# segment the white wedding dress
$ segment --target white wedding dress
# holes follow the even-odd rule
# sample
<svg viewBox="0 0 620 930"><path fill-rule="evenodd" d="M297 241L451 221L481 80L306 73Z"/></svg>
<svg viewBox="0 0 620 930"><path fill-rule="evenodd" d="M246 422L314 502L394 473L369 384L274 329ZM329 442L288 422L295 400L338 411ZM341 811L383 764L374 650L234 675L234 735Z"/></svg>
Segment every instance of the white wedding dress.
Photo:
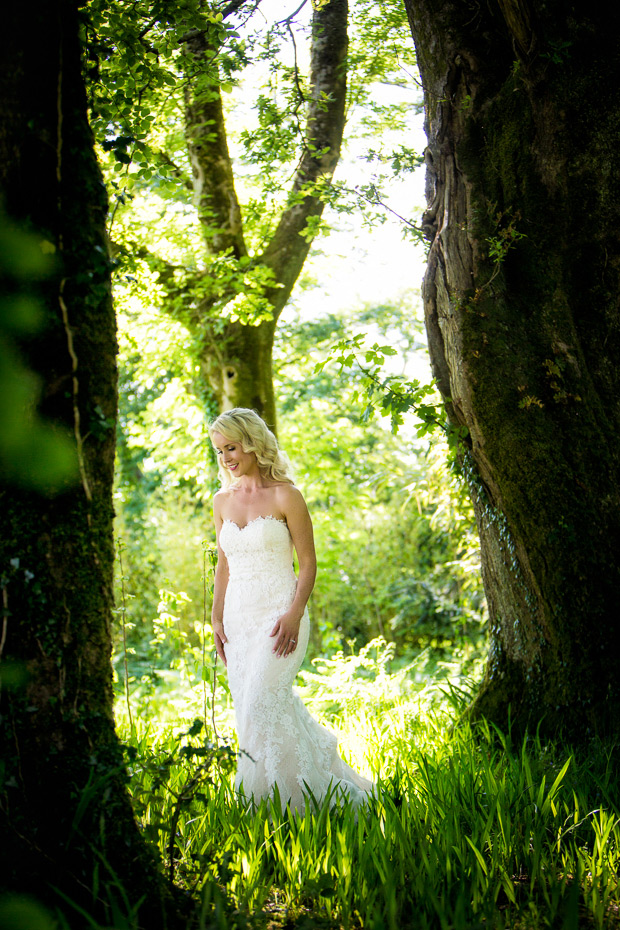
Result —
<svg viewBox="0 0 620 930"><path fill-rule="evenodd" d="M273 517L258 517L242 528L225 519L220 532L220 544L228 560L229 574L223 613L229 685L234 704L239 751L235 786L238 791L257 800L272 795L277 784L281 803L303 812L308 791L318 802L323 799L332 785L336 785L335 797L343 790L359 805L374 784L357 773L339 757L335 735L316 721L293 690L293 683L306 651L309 635L309 622L307 610L302 618L296 650L287 657L277 657L273 651L275 640L270 634L276 621L290 606L296 590L292 540L286 523Z"/></svg>

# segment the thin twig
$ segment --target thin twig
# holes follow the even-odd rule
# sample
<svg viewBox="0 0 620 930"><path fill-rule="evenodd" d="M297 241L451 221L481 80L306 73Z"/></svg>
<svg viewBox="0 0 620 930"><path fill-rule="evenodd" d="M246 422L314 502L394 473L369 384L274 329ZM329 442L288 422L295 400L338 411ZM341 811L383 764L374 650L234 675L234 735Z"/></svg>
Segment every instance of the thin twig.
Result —
<svg viewBox="0 0 620 930"><path fill-rule="evenodd" d="M8 621L8 591L6 585L2 589L3 620L2 631L0 641L0 659L1 659L6 641Z"/></svg>
<svg viewBox="0 0 620 930"><path fill-rule="evenodd" d="M134 726L133 722L130 702L129 681L127 653L126 622L126 601L124 581L124 572L122 560L122 554L123 544L121 540L118 540L118 554L120 573L122 606L121 611L124 658L124 680L126 701L131 732L133 732Z"/></svg>
<svg viewBox="0 0 620 930"><path fill-rule="evenodd" d="M214 552L211 546L210 546L203 540L203 619L202 642L202 669L204 712L205 727L206 727L207 713L206 679L205 675L206 663L206 637L207 615L207 556L208 556L212 572L214 568ZM217 677L217 663L218 655L215 649L213 660L213 672L211 692L211 719L215 743L219 748L219 736L216 725L215 716L215 708Z"/></svg>
<svg viewBox="0 0 620 930"><path fill-rule="evenodd" d="M6 641L8 626L8 591L6 585L2 589L3 622L2 623L2 633L0 639L0 661L3 653ZM0 671L0 694L2 689L2 676Z"/></svg>
<svg viewBox="0 0 620 930"><path fill-rule="evenodd" d="M225 19L230 15L236 12L243 6L244 6L247 0L232 0L225 8L222 12L222 18Z"/></svg>
<svg viewBox="0 0 620 930"><path fill-rule="evenodd" d="M74 432L79 470L85 495L89 503L93 500L87 475L80 424L79 397L79 384L77 375L78 361L74 346L73 335L69 322L69 314L64 298L64 291L66 280L64 276L60 281L58 299L67 340L67 345L72 367L72 393ZM58 190L58 198L57 202L59 221L59 229L58 244L60 253L64 252L64 243L62 229L62 214L63 210L62 195L62 177L63 119L62 99L64 70L62 44L59 51L59 70L57 86L57 130L56 153L56 178Z"/></svg>
<svg viewBox="0 0 620 930"><path fill-rule="evenodd" d="M142 40L147 33L158 23L160 19L160 15L156 15L158 16L153 17L149 23L139 32L137 36L138 40Z"/></svg>
<svg viewBox="0 0 620 930"><path fill-rule="evenodd" d="M290 23L295 17L303 8L307 4L308 0L303 0L300 4L295 10L294 12L284 19L276 22L276 25L280 25L285 24L289 25Z"/></svg>
<svg viewBox="0 0 620 930"><path fill-rule="evenodd" d="M207 612L207 592L206 567L207 551L203 546L203 614L202 637L202 669L203 697L203 716L206 726L207 712L207 691L205 671L206 663L206 634Z"/></svg>
<svg viewBox="0 0 620 930"><path fill-rule="evenodd" d="M73 335L69 322L68 311L64 298L64 289L66 280L64 277L60 283L58 299L67 340L67 345L72 367L72 391L74 434L79 468L82 484L86 498L90 503L92 499L92 494L86 471L86 466L83 448L83 439L81 433L79 403L79 383L77 375L78 361L74 346Z"/></svg>
<svg viewBox="0 0 620 930"><path fill-rule="evenodd" d="M374 194L374 198L366 197L367 202L374 203L389 212L402 222L414 230L421 235L423 235L423 230L413 222L405 218L384 202L381 199L375 190Z"/></svg>
<svg viewBox="0 0 620 930"><path fill-rule="evenodd" d="M297 51L297 47L293 30L287 19L286 24L293 45L294 57L294 81L298 96L298 99L296 105L292 111L296 121L299 134L301 134L302 129L297 116L299 108L305 103L306 99L299 81L299 73Z"/></svg>
<svg viewBox="0 0 620 930"><path fill-rule="evenodd" d="M212 714L211 718L212 720L212 724L215 740L216 747L219 747L219 735L217 731L215 720L215 707L217 666L218 655L216 650L214 653L212 686L212 708L211 706Z"/></svg>

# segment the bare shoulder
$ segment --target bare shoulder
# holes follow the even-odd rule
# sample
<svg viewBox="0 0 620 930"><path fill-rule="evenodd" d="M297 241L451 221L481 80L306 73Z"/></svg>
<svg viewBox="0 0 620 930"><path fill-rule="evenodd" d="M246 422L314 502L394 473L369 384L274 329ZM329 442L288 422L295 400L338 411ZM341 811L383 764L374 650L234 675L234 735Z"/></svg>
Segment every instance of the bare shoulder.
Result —
<svg viewBox="0 0 620 930"><path fill-rule="evenodd" d="M226 500L229 496L230 493L228 489L221 488L214 494L213 498L213 502L214 506L221 506Z"/></svg>
<svg viewBox="0 0 620 930"><path fill-rule="evenodd" d="M283 483L275 488L275 494L278 507L287 519L308 513L306 502L300 490L292 484L285 484Z"/></svg>
<svg viewBox="0 0 620 930"><path fill-rule="evenodd" d="M316 567L312 521L304 497L298 488L290 484L278 487L278 506L285 517L287 524L300 565L303 561L305 565L312 564Z"/></svg>
<svg viewBox="0 0 620 930"><path fill-rule="evenodd" d="M213 513L216 518L221 517L222 509L230 498L231 493L229 489L222 488L215 493L212 500L213 502Z"/></svg>

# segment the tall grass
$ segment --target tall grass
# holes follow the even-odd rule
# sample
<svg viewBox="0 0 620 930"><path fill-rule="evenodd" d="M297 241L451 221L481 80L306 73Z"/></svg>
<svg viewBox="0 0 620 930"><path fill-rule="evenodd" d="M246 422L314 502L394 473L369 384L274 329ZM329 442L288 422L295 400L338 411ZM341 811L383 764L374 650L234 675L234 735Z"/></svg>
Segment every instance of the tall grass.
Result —
<svg viewBox="0 0 620 930"><path fill-rule="evenodd" d="M166 872L197 897L199 927L322 926L384 928L548 928L606 927L618 922L620 847L618 748L593 742L579 757L532 735L518 742L488 725L454 725L466 692L449 677L450 668L432 682L425 678L423 664L390 674L388 650L376 642L359 655L326 660L304 678L303 693L311 711L339 730L346 760L378 779L376 793L358 812L334 793L331 803L311 804L303 817L282 813L278 803L253 806L236 798L233 788L234 753L226 695L222 691L218 728L229 734L230 746L216 747L198 722L191 728L153 725L154 699L151 695L148 725L135 707L133 731L126 728L132 792L146 834L158 849ZM166 702L163 686L158 700Z"/></svg>

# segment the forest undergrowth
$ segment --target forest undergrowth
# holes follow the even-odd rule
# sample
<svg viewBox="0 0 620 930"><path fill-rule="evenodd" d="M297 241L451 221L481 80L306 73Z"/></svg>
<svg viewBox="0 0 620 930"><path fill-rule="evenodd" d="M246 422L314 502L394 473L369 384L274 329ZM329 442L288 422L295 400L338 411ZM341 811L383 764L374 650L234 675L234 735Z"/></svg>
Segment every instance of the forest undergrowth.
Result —
<svg viewBox="0 0 620 930"><path fill-rule="evenodd" d="M437 664L428 652L406 668L391 670L392 649L379 639L350 657L342 654L318 662L301 676L301 693L311 712L338 731L345 759L378 781L374 795L358 812L336 795L319 805L311 800L304 816L282 813L278 803L245 804L233 793L235 750L230 702L223 683L216 688L216 703L205 716L198 711L206 696L198 683L187 691L183 718L171 679L147 696L134 692L131 727L124 696L119 696L118 715L127 755L134 806L146 837L157 850L166 878L184 889L196 901L195 927L225 930L252 928L439 928L443 930L605 927L619 925L620 821L618 747L593 740L586 748L571 752L558 743L543 742L534 732L521 740L481 722L473 727L462 720L474 680L459 677L459 662Z"/></svg>

